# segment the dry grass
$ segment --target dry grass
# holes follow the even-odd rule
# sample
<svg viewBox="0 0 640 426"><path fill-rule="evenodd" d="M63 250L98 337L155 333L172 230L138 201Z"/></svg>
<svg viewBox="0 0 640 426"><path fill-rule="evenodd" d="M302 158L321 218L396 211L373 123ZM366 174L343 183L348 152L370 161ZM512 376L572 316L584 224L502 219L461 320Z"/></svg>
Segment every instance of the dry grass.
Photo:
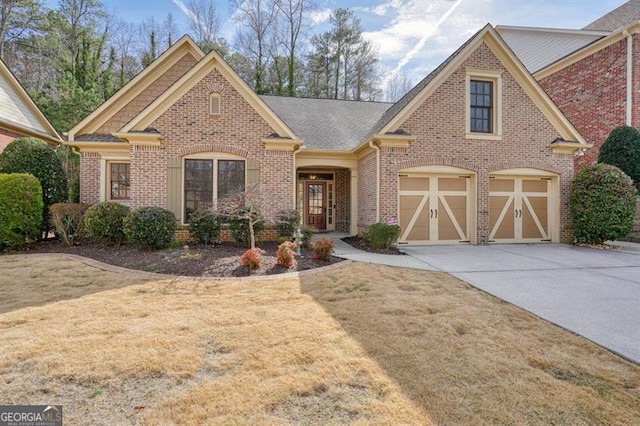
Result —
<svg viewBox="0 0 640 426"><path fill-rule="evenodd" d="M150 281L101 271L54 257L34 264L27 255L23 259L0 257L0 402L62 404L69 424L199 424L333 424L356 423L397 424L638 424L640 420L640 368L531 315L473 289L448 275L361 264L346 264L330 271L301 277L251 281ZM52 274L67 278L52 280Z"/></svg>

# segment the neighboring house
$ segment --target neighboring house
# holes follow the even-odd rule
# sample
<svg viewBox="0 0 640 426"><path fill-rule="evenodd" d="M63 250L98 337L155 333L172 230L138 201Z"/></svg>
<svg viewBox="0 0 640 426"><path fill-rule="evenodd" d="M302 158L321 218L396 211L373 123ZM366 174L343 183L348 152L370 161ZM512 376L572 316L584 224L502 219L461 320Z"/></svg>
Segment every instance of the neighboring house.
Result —
<svg viewBox="0 0 640 426"><path fill-rule="evenodd" d="M263 208L268 215L282 209L298 208L306 225L356 234L374 223L399 221L401 228L400 244L518 242L567 241L571 236L568 196L573 175L573 155L588 145L541 88L492 27L487 24L396 104L257 96L214 51L205 56L186 35L98 109L69 131L67 143L81 152L81 200L87 204L112 199L135 208L151 204L171 209L183 226L193 210L210 207L234 189L258 186L266 196Z"/></svg>
<svg viewBox="0 0 640 426"><path fill-rule="evenodd" d="M597 147L576 158L576 169L595 163L598 156L598 149L613 129L622 125L640 127L640 0L631 0L580 30L573 30L498 26L496 29L538 82L587 141Z"/></svg>
<svg viewBox="0 0 640 426"><path fill-rule="evenodd" d="M62 142L58 134L34 103L17 80L4 63L0 59L0 153L14 139L26 136L42 139L54 147Z"/></svg>

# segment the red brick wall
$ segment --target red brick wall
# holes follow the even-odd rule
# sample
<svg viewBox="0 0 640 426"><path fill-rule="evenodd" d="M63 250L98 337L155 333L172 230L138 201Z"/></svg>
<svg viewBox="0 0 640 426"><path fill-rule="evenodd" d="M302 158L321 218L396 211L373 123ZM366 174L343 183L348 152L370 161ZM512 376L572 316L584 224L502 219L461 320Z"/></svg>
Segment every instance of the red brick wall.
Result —
<svg viewBox="0 0 640 426"><path fill-rule="evenodd" d="M347 169L335 169L335 201L336 205L335 220L336 231L349 233L350 229L350 191L351 171Z"/></svg>
<svg viewBox="0 0 640 426"><path fill-rule="evenodd" d="M80 203L92 204L100 202L100 170L101 156L97 153L81 152L80 169Z"/></svg>
<svg viewBox="0 0 640 426"><path fill-rule="evenodd" d="M478 210L477 214L478 244L488 243L489 225L489 208L488 185L490 172L512 168L523 167L540 169L560 174L561 201L560 238L566 241L570 236L570 222L567 196L573 175L573 156L553 154L548 146L559 134L547 120L487 46L482 44L435 92L432 96L411 115L400 127L418 138L408 149L386 148L381 149L381 184L380 221L385 222L392 216L398 216L398 171L406 168L429 165L448 165L468 169L477 173ZM465 139L465 75L467 67L502 72L503 110L503 137L500 141ZM361 199L370 196L374 180L369 178L365 170L361 170L360 186L367 187L361 195ZM371 215L361 215L359 224L372 224ZM360 205L360 213L368 213L368 204Z"/></svg>
<svg viewBox="0 0 640 426"><path fill-rule="evenodd" d="M543 88L586 140L595 145L583 156L575 158L576 171L597 161L598 150L609 134L616 127L625 124L626 104L626 38L563 69L539 82ZM636 49L640 49L640 40L636 37ZM640 121L636 116L634 124L639 125ZM635 55L640 55L640 50L636 51Z"/></svg>
<svg viewBox="0 0 640 426"><path fill-rule="evenodd" d="M0 152L2 152L14 139L22 137L22 135L18 134L7 129L1 128L0 129Z"/></svg>
<svg viewBox="0 0 640 426"><path fill-rule="evenodd" d="M362 232L370 225L376 222L376 202L377 160L376 153L374 152L362 158L358 162L358 232Z"/></svg>
<svg viewBox="0 0 640 426"><path fill-rule="evenodd" d="M187 54L170 68L155 81L146 88L141 93L106 122L96 133L111 133L119 130L159 96L166 91L166 89L174 83L188 71L197 61L192 55Z"/></svg>
<svg viewBox="0 0 640 426"><path fill-rule="evenodd" d="M235 154L247 158L257 159L260 164L260 187L264 197L263 208L266 215L273 215L277 210L294 208L293 167L293 152L277 151L265 151L261 139L275 132L253 108L225 79L217 70L213 70L155 121L151 126L156 128L161 132L165 139L160 147L137 149L132 152L131 164L132 176L132 206L153 205L166 206L167 180L167 159L200 152L218 152ZM209 112L209 95L212 87L221 93L221 115L212 117Z"/></svg>

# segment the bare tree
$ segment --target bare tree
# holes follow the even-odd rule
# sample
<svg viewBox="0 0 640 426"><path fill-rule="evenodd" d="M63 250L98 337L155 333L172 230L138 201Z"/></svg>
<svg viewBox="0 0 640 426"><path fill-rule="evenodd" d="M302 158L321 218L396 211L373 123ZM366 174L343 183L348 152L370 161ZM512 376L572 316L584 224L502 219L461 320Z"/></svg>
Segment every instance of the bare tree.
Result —
<svg viewBox="0 0 640 426"><path fill-rule="evenodd" d="M265 89L263 84L266 66L265 64L270 55L269 50L269 31L273 30L274 24L278 15L278 10L273 0L233 0L233 4L237 9L236 19L243 28L236 33L236 42L237 46L243 53L247 57L253 60L254 64L254 90L259 94L264 93Z"/></svg>
<svg viewBox="0 0 640 426"><path fill-rule="evenodd" d="M386 84L384 90L384 95L385 101L390 102L396 102L406 94L412 88L412 84L405 73L399 73L394 71L389 79Z"/></svg>
<svg viewBox="0 0 640 426"><path fill-rule="evenodd" d="M206 52L216 49L220 24L215 4L213 0L188 0L184 3L189 10L190 25L190 29L198 45Z"/></svg>
<svg viewBox="0 0 640 426"><path fill-rule="evenodd" d="M0 58L5 58L5 47L6 43L14 42L27 35L38 27L42 20L42 2L38 0L0 0Z"/></svg>
<svg viewBox="0 0 640 426"><path fill-rule="evenodd" d="M288 53L287 72L287 91L289 96L295 96L296 86L296 55L298 44L303 26L305 13L313 9L315 5L309 0L277 0L276 5L283 17L286 29L286 40L284 46Z"/></svg>
<svg viewBox="0 0 640 426"><path fill-rule="evenodd" d="M252 187L247 188L243 191L238 191L227 194L224 198L218 200L217 204L216 213L229 218L239 220L245 222L248 228L250 249L256 248L255 227L259 224L274 221L271 217L264 215L262 208L266 201L270 198L269 194L264 193L257 185Z"/></svg>

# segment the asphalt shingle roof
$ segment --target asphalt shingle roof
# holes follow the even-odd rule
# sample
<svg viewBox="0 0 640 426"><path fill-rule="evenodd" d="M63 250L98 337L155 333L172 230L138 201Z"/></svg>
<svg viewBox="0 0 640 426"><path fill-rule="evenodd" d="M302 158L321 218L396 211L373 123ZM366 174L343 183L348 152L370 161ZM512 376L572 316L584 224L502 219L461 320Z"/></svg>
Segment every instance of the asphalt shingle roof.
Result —
<svg viewBox="0 0 640 426"><path fill-rule="evenodd" d="M260 96L263 100L305 143L306 149L337 150L350 150L362 143L383 113L391 107L391 103L337 100L325 99L299 98L272 96Z"/></svg>
<svg viewBox="0 0 640 426"><path fill-rule="evenodd" d="M593 30L614 31L624 26L625 27L634 23L640 19L640 0L630 0L620 6L612 11L596 20L583 28L587 30Z"/></svg>
<svg viewBox="0 0 640 426"><path fill-rule="evenodd" d="M97 133L95 134L83 134L75 137L75 141L92 142L120 142L124 143L125 141L110 134L106 133L106 134Z"/></svg>

